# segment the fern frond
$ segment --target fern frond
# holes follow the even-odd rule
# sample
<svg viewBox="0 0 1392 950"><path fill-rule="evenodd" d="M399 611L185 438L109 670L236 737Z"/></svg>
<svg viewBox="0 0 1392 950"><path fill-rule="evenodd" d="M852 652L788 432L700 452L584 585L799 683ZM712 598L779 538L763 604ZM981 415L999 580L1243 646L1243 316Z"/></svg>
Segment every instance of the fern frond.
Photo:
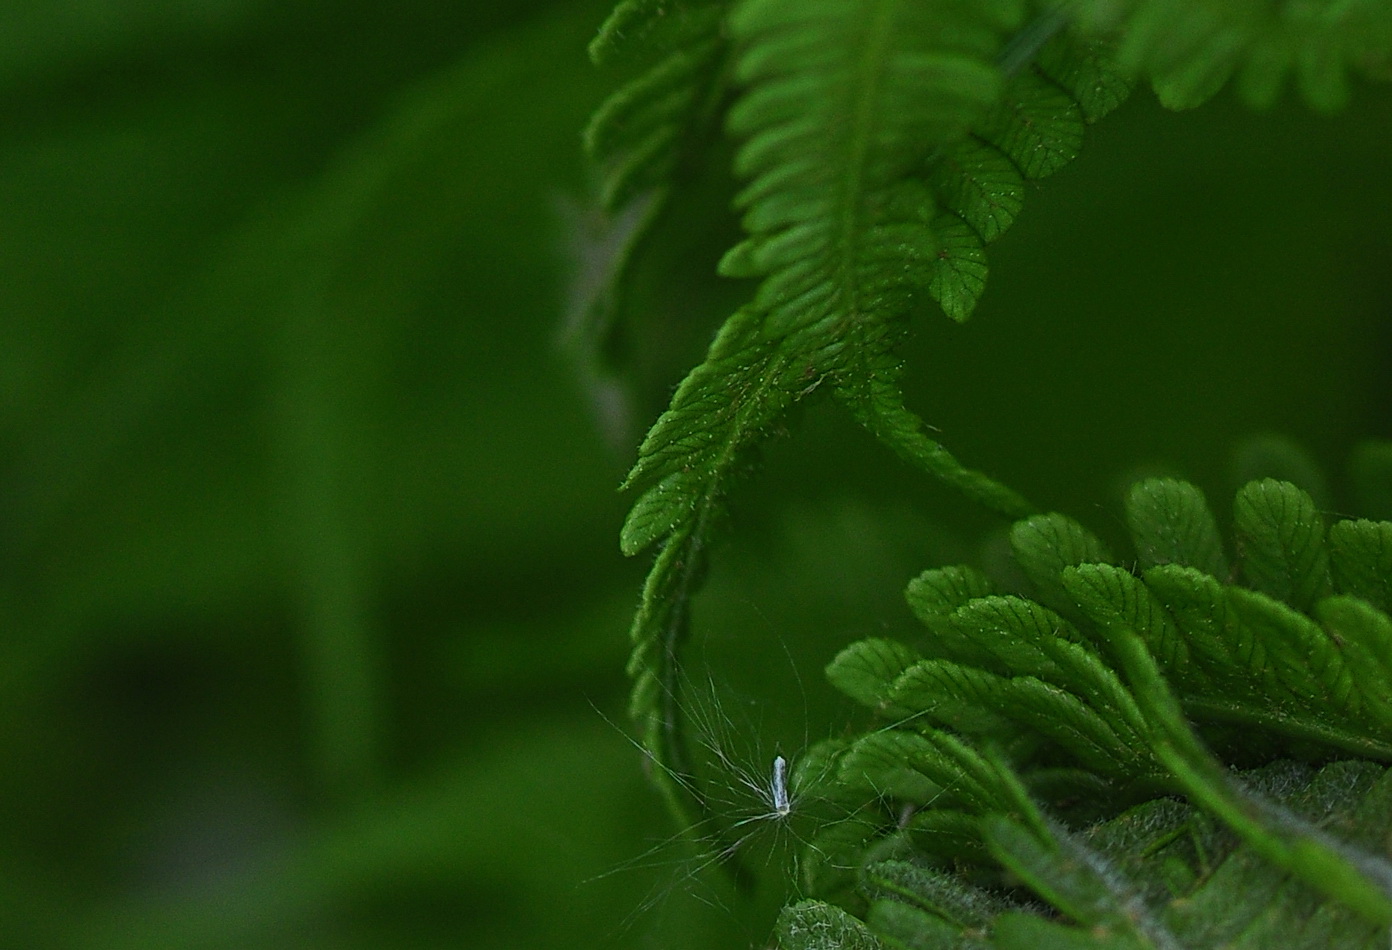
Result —
<svg viewBox="0 0 1392 950"><path fill-rule="evenodd" d="M1305 605L1309 615L1261 591L1227 584L1184 561L1222 570L1225 564L1206 503L1193 486L1167 481L1144 482L1133 489L1127 515L1142 563L1161 561L1137 574L1112 564L1102 544L1076 522L1055 514L1018 521L1011 533L1017 559L1042 599L1060 612L983 592L984 578L962 569L926 573L910 584L906 598L933 635L923 652L1000 677L1037 677L1094 703L1107 691L1114 693L1104 713L1113 719L1127 707L1089 653L1079 655L1079 643L1094 643L1115 661L1118 638L1138 634L1183 698L1186 710L1200 721L1245 725L1379 759L1392 756L1392 737L1378 685L1387 673L1385 613L1357 597L1333 598L1322 545L1323 524L1308 497L1291 485L1268 480L1249 484L1239 493L1237 525L1243 572L1256 585ZM1343 522L1336 526L1337 537L1365 539L1360 547L1347 546L1341 573L1360 591L1379 562L1381 528L1373 522ZM959 675L954 682L939 680L940 700L921 692L917 709L890 703L894 716L974 704L999 714L1013 688L997 683L1002 698L988 698ZM1047 728L1033 731L1056 742Z"/></svg>
<svg viewBox="0 0 1392 950"><path fill-rule="evenodd" d="M1155 950L1218 946L1255 950L1278 946L1295 950L1324 950L1333 946L1372 950L1386 946L1386 928L1339 903L1327 902L1313 884L1262 857L1256 847L1212 823L1192 806L1157 798L1079 833L1049 821L1041 829L995 815L982 824L994 860L1048 904L1049 909L900 857L872 862L863 871L867 923L889 946L1056 950L1116 948ZM1351 852L1350 845L1335 839L1329 829L1358 827L1369 840L1381 840L1392 814L1392 773L1366 763L1336 763L1318 771L1283 761L1242 777L1244 802L1258 811L1281 814L1281 821L1338 852Z"/></svg>
<svg viewBox="0 0 1392 950"><path fill-rule="evenodd" d="M1392 74L1392 8L1380 0L1317 0L1305 3L1217 0L1071 0L1063 6L1081 20L1085 28L1118 36L1118 60L1124 67L1149 76L1162 103L1172 108L1189 108L1203 103L1234 77L1243 98L1255 107L1272 105L1291 73L1304 99L1315 109L1331 112L1347 102L1349 72L1384 81Z"/></svg>
<svg viewBox="0 0 1392 950"><path fill-rule="evenodd" d="M855 323L884 322L901 316L912 293L921 287L920 271L939 249L931 226L934 204L930 189L907 176L937 149L964 136L1001 98L1003 78L992 63L1008 31L1019 24L1024 10L1017 2L919 4L896 0L751 0L737 7L730 26L743 49L735 73L747 89L728 117L732 132L744 142L736 158L736 174L750 182L736 199L750 237L722 262L723 273L765 278L755 305L767 311L767 334L796 339Z"/></svg>
<svg viewBox="0 0 1392 950"><path fill-rule="evenodd" d="M644 253L661 242L679 191L699 179L703 156L718 135L717 111L723 95L726 46L720 31L727 0L625 0L616 7L589 46L591 58L598 65L617 69L625 78L593 114L583 133L583 145L596 175L597 205L585 230L590 239L580 263L574 311L569 320L565 340L586 379L612 398L617 385L609 358L622 334Z"/></svg>
<svg viewBox="0 0 1392 950"><path fill-rule="evenodd" d="M1076 692L1032 676L998 676L973 667L942 661L922 661L905 672L892 688L890 709L906 717L922 718L967 734L1008 736L1023 731L1062 748L1084 768L1101 775L1134 779L1153 771L1142 733L1130 727L1139 717L1119 681L1099 663L1089 673L1102 698L1096 699L1079 687ZM1011 724L1009 731L982 727L983 711ZM1115 703L1123 707L1118 712L1108 707Z"/></svg>
<svg viewBox="0 0 1392 950"><path fill-rule="evenodd" d="M966 320L984 291L988 270L983 249L1011 226L1022 205L1026 184L1057 172L1079 153L1086 125L1101 118L1125 100L1131 88L1098 44L1090 44L1070 32L1060 32L1064 19L1046 14L1035 19L1002 54L1000 62L1010 76L998 105L966 137L936 153L928 164L927 178L942 208L932 225L939 238L939 252L929 266L929 292L951 319ZM1027 41L1033 38L1047 40L1040 46Z"/></svg>
<svg viewBox="0 0 1392 950"><path fill-rule="evenodd" d="M1078 608L1065 588L1062 580L1064 568L1086 563L1110 563L1113 559L1105 544L1080 524L1060 514L1052 513L1037 516L1017 522L1010 530L1010 543L1014 558L1034 587L1036 598L1045 605L1067 616L1076 617Z"/></svg>
<svg viewBox="0 0 1392 950"><path fill-rule="evenodd" d="M1017 516L1031 509L1018 495L962 465L926 434L924 424L904 407L896 384L899 368L894 356L915 284L904 258L932 249L928 187L905 177L911 166L946 136L959 135L998 91L999 77L990 61L1001 42L1001 10L953 8L981 25L965 32L966 48L937 48L943 20L923 5L897 0L801 3L755 0L737 7L730 26L741 47L736 70L746 88L729 121L744 139L736 169L751 180L740 199L751 238L725 257L724 270L765 277L753 303L732 316L717 336L704 363L691 372L646 438L625 486L641 491L620 535L623 551L632 555L655 543L663 544L632 629L633 713L663 771L686 774L676 722L679 646L686 630L688 603L731 483L751 465L757 444L769 437L788 408L825 385L861 423L903 457L992 507ZM685 802L678 810L687 819L705 808L686 781L666 783L670 800Z"/></svg>
<svg viewBox="0 0 1392 950"><path fill-rule="evenodd" d="M925 724L918 724L914 731L892 729L869 733L852 743L840 761L839 778L848 789L858 789L875 797L889 796L913 805L958 806L973 814L999 812L1022 817L1034 826L1041 820L1023 785L1008 768L950 732Z"/></svg>
<svg viewBox="0 0 1392 950"><path fill-rule="evenodd" d="M864 871L864 887L870 902L866 919L874 931L909 945L948 946L972 950L983 950L991 945L985 937L993 920L1020 905L997 894L967 885L957 877L906 860L890 859L870 864Z"/></svg>
<svg viewBox="0 0 1392 950"><path fill-rule="evenodd" d="M1237 784L1218 761L1203 748L1185 720L1179 704L1137 636L1122 640L1122 658L1130 681L1156 735L1155 750L1177 777L1189 798L1219 817L1260 855L1346 907L1367 922L1383 929L1392 924L1392 864L1364 850L1348 847L1283 807L1254 795Z"/></svg>
<svg viewBox="0 0 1392 950"><path fill-rule="evenodd" d="M1101 938L1094 946L1179 950L1183 945L1161 920L1160 915L1145 905L1139 888L1124 877L1105 856L1086 846L1061 827L1052 823L1044 835L997 814L984 820L983 833L994 858L1035 892L1079 926L1077 930L1056 921L1048 921L1021 910L997 920L993 928L996 946L1058 944L1081 930Z"/></svg>
<svg viewBox="0 0 1392 950"><path fill-rule="evenodd" d="M721 0L626 0L615 9L590 45L590 55L597 64L608 65L628 59L648 64L644 69L614 92L595 112L583 135L588 156L602 170L601 207L613 213L646 189L665 184L718 97L720 82L720 64L724 50L719 28L726 4Z"/></svg>
<svg viewBox="0 0 1392 950"><path fill-rule="evenodd" d="M1315 615L1330 638L1348 653L1347 666L1363 710L1375 725L1388 734L1392 734L1392 618L1367 601L1353 596L1334 596L1320 602L1315 609Z"/></svg>
<svg viewBox="0 0 1392 950"><path fill-rule="evenodd" d="M867 850L1002 868L1052 907L1051 913L998 900L966 930L959 907L975 893L894 864L870 864L862 875L867 919L890 945L1020 947L1029 939L1049 947L1266 946L1274 933L1294 947L1374 947L1392 921L1392 863L1366 848L1392 821L1392 773L1372 762L1336 762L1317 774L1282 762L1238 780L1205 748L1192 724L1241 723L1249 749L1252 729L1297 740L1313 756L1344 752L1392 762L1392 618L1355 592L1379 593L1385 523L1339 521L1329 530L1332 572L1325 568L1322 523L1307 495L1285 482L1255 481L1238 493L1241 574L1268 592L1226 583L1227 563L1207 504L1196 488L1173 480L1150 480L1132 488L1126 517L1140 556L1138 575L1119 566L1086 528L1055 514L1019 521L1011 535L1019 562L1040 592L1071 604L1073 621L1022 598L995 595L983 575L964 567L928 571L910 583L906 596L932 637L917 650L880 640L850 645L827 669L831 679L892 724L853 742L842 759L842 779L865 796L927 808L900 826L901 844ZM1043 816L1020 789L1107 798L1121 811L1127 785L1184 793L1191 805L1157 799L1081 835ZM1240 920L1214 912L1214 902L1245 894ZM1013 768L975 750L1008 747ZM1062 754L1084 767L1076 774L1056 769ZM1187 824L1197 838L1191 848L1177 831Z"/></svg>

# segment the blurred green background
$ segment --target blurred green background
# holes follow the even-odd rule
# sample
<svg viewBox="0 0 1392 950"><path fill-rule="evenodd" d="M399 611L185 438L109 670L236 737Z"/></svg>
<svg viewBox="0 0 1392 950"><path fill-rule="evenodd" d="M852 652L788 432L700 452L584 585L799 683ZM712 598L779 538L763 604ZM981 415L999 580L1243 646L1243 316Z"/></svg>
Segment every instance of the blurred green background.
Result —
<svg viewBox="0 0 1392 950"><path fill-rule="evenodd" d="M587 1L359 3L149 0L113 4L9 1L0 15L0 832L0 945L7 948L706 947L760 944L777 893L750 902L692 877L680 849L647 850L671 833L622 729L626 627L646 564L621 559L615 541L627 500L615 492L639 436L739 290L709 276L732 227L719 176L691 201L641 268L632 312L639 341L625 416L562 346L579 278L596 263L578 129L611 84L583 55L609 4ZM1295 438L1334 474L1359 436L1391 436L1392 94L1364 88L1344 115L1316 118L1294 104L1253 115L1225 97L1192 114L1163 114L1144 93L1095 130L1081 159L1032 196L1018 225L994 250L992 288L968 326L928 316L910 347L910 399L961 457L1116 539L1119 491L1130 474L1165 470L1195 479L1226 512L1237 442L1273 430ZM1000 526L908 472L825 406L811 408L736 502L736 526L698 607L692 678L716 686L751 763L837 729L846 717L818 671L845 641L874 631L914 636L898 591L927 565L994 555Z"/></svg>

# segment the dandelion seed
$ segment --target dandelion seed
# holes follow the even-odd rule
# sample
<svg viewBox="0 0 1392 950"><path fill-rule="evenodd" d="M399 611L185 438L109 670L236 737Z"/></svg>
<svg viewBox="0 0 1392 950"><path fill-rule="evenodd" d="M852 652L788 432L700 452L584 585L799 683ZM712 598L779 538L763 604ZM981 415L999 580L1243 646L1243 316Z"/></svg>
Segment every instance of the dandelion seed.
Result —
<svg viewBox="0 0 1392 950"><path fill-rule="evenodd" d="M771 787L771 798L773 813L779 817L787 817L791 811L791 805L788 793L786 779L787 760L780 754L774 757Z"/></svg>

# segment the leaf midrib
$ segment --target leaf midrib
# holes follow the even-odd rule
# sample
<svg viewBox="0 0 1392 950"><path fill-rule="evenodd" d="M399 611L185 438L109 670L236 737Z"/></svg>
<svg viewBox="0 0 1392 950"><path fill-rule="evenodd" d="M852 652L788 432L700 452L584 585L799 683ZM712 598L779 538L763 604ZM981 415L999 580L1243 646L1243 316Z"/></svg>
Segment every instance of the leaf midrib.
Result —
<svg viewBox="0 0 1392 950"><path fill-rule="evenodd" d="M865 48L856 63L847 158L840 185L834 273L838 286L838 296L846 302L839 324L856 323L861 314L856 276L856 265L861 222L860 207L865 188L871 132L879 113L879 102L893 26L902 0L879 0L866 31Z"/></svg>

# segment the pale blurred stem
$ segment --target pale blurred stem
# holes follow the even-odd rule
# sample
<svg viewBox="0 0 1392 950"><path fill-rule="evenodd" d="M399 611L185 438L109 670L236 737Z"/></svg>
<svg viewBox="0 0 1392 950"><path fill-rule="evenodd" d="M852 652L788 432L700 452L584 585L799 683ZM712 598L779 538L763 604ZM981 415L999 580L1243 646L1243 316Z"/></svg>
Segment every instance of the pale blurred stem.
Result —
<svg viewBox="0 0 1392 950"><path fill-rule="evenodd" d="M287 312L286 332L279 352L281 374L279 425L284 482L284 539L299 608L298 629L303 663L305 710L311 766L323 790L337 797L349 797L373 788L379 764L381 733L377 646L372 628L362 485L351 482L370 468L359 456L368 442L356 429L351 408L356 402L345 326L324 308L313 289Z"/></svg>

